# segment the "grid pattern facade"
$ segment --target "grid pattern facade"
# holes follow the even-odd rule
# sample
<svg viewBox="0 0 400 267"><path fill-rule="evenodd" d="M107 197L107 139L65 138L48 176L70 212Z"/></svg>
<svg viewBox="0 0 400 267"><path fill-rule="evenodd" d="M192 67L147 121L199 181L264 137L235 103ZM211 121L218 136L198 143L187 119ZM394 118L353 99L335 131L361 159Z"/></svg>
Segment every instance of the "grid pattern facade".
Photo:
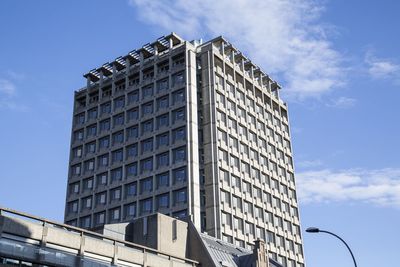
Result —
<svg viewBox="0 0 400 267"><path fill-rule="evenodd" d="M271 257L285 266L303 266L304 262L294 176L287 107L279 98L277 84L272 81L226 41L218 39L203 48L200 54L203 100L204 121L202 130L204 139L205 207L206 231L228 242L247 248L252 248L257 238L265 240Z"/></svg>
<svg viewBox="0 0 400 267"><path fill-rule="evenodd" d="M75 93L75 98L68 185L65 215L65 221L69 224L87 228L93 228L104 224L125 221L159 212L176 217L184 217L188 215L188 179L189 175L188 164L188 109L186 47L183 43L152 58L139 60L126 68L109 77L102 77L96 83L90 82L86 88Z"/></svg>
<svg viewBox="0 0 400 267"><path fill-rule="evenodd" d="M212 236L245 248L253 248L256 238L265 239L270 256L284 266L304 267L304 260L294 175L287 105L279 97L280 86L223 38L219 37L204 44L184 41L175 35L171 34L85 74L88 85L75 93L75 99L65 219L66 223L87 228L94 228L106 223L121 222L159 212L176 217L190 216L196 227Z"/></svg>

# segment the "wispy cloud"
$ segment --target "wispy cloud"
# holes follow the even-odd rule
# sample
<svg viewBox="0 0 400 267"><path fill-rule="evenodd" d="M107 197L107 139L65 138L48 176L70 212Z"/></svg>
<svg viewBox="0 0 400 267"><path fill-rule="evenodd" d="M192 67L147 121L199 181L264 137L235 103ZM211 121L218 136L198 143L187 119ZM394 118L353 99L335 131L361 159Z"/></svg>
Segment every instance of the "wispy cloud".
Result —
<svg viewBox="0 0 400 267"><path fill-rule="evenodd" d="M322 2L310 0L257 0L253 1L237 0L223 0L219 1L205 0L195 0L191 1L179 0L175 1L161 0L150 1L140 0L129 0L130 4L138 9L137 14L144 22L159 26L168 31L172 31L182 34L187 38L214 37L222 34L241 50L249 55L258 64L269 73L282 80L286 94L294 99L302 99L310 97L318 97L343 84L343 56L333 48L332 43L327 36L332 27L328 26L320 21L320 16L324 9Z"/></svg>
<svg viewBox="0 0 400 267"><path fill-rule="evenodd" d="M16 87L14 83L7 79L0 79L0 95L3 97L10 97L14 95L16 91Z"/></svg>
<svg viewBox="0 0 400 267"><path fill-rule="evenodd" d="M393 60L380 58L376 57L371 51L368 51L365 56L365 63L367 64L368 72L368 73L372 78L377 79L391 79L395 81L396 82L400 82L400 65L394 62Z"/></svg>
<svg viewBox="0 0 400 267"><path fill-rule="evenodd" d="M309 168L318 167L323 165L323 162L320 160L302 160L304 161L300 161L296 164L298 168L299 167L304 168Z"/></svg>
<svg viewBox="0 0 400 267"><path fill-rule="evenodd" d="M326 104L329 107L344 109L350 108L354 106L356 103L357 102L356 99L347 97L341 97L332 100Z"/></svg>
<svg viewBox="0 0 400 267"><path fill-rule="evenodd" d="M369 203L381 206L388 206L400 208L400 169L385 168L385 169L368 170L354 169L335 171L327 169L322 170L301 172L297 174L297 183L300 201L305 204L310 203L319 203L342 202L350 203L355 202Z"/></svg>
<svg viewBox="0 0 400 267"><path fill-rule="evenodd" d="M0 77L0 109L5 109L15 111L26 111L29 109L24 105L17 102L16 103L17 93L17 87L15 81L15 80L19 80L23 78L22 77L21 75L14 72L6 72L8 73L4 76L8 76L5 78Z"/></svg>

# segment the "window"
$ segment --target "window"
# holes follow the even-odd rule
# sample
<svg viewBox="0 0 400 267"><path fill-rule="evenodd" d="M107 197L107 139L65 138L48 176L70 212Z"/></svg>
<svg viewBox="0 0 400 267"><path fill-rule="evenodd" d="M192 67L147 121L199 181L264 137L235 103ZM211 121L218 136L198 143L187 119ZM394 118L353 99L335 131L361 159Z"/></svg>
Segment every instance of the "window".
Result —
<svg viewBox="0 0 400 267"><path fill-rule="evenodd" d="M122 96L120 97L119 97L115 99L114 100L114 110L119 109L123 107L124 107L125 103L125 98L126 97Z"/></svg>
<svg viewBox="0 0 400 267"><path fill-rule="evenodd" d="M186 134L185 127L181 127L181 128L174 129L172 132L173 138L173 143L177 142L178 141L182 141L186 140Z"/></svg>
<svg viewBox="0 0 400 267"><path fill-rule="evenodd" d="M217 122L218 120L221 124L222 125L226 126L226 114L220 111L217 111Z"/></svg>
<svg viewBox="0 0 400 267"><path fill-rule="evenodd" d="M224 150L220 149L219 150L219 154L218 152L220 160L223 160L221 161L225 162L225 164L228 164L228 152Z"/></svg>
<svg viewBox="0 0 400 267"><path fill-rule="evenodd" d="M159 188L169 186L169 172L166 172L159 174L156 176L157 184L157 188Z"/></svg>
<svg viewBox="0 0 400 267"><path fill-rule="evenodd" d="M79 191L80 187L79 189L80 186L79 182L75 182L77 183L70 184L70 186L69 190L70 194L78 194L80 190Z"/></svg>
<svg viewBox="0 0 400 267"><path fill-rule="evenodd" d="M140 203L141 215L142 215L152 212L152 198L147 198L149 199L142 200Z"/></svg>
<svg viewBox="0 0 400 267"><path fill-rule="evenodd" d="M127 178L132 177L137 175L137 163L135 162L127 165L126 166L126 174Z"/></svg>
<svg viewBox="0 0 400 267"><path fill-rule="evenodd" d="M82 146L80 146L75 148L74 148L72 152L74 158L78 158L82 157Z"/></svg>
<svg viewBox="0 0 400 267"><path fill-rule="evenodd" d="M138 126L136 125L128 128L127 129L127 140L131 140L137 138L138 138Z"/></svg>
<svg viewBox="0 0 400 267"><path fill-rule="evenodd" d="M183 85L185 81L184 78L184 73L182 72L175 74L172 76L172 86L178 86Z"/></svg>
<svg viewBox="0 0 400 267"><path fill-rule="evenodd" d="M142 89L142 99L147 98L145 97L149 97L153 95L153 85L149 85L143 88Z"/></svg>
<svg viewBox="0 0 400 267"><path fill-rule="evenodd" d="M89 216L83 217L80 219L80 227L85 228L90 228L91 226L91 219L90 214Z"/></svg>
<svg viewBox="0 0 400 267"><path fill-rule="evenodd" d="M92 205L92 198L91 196L89 197L83 198L82 201L82 209L91 209Z"/></svg>
<svg viewBox="0 0 400 267"><path fill-rule="evenodd" d="M109 114L111 111L111 102L109 102L102 104L100 107L100 111L101 115L105 114Z"/></svg>
<svg viewBox="0 0 400 267"><path fill-rule="evenodd" d="M83 140L83 130L78 130L74 132L73 137L74 141L78 141Z"/></svg>
<svg viewBox="0 0 400 267"><path fill-rule="evenodd" d="M135 142L135 144L130 145L126 147L126 158L129 159L136 157L138 154L138 146Z"/></svg>
<svg viewBox="0 0 400 267"><path fill-rule="evenodd" d="M86 150L86 154L95 153L96 148L96 144L95 142L91 142L91 143L86 144L85 149Z"/></svg>
<svg viewBox="0 0 400 267"><path fill-rule="evenodd" d="M127 121L130 122L138 119L139 115L139 113L138 108L134 108L127 111Z"/></svg>
<svg viewBox="0 0 400 267"><path fill-rule="evenodd" d="M164 167L169 165L169 152L167 152L157 155L157 168L159 168Z"/></svg>
<svg viewBox="0 0 400 267"><path fill-rule="evenodd" d="M134 218L136 215L136 203L130 203L132 204L128 204L124 206L124 209L125 219L132 218Z"/></svg>
<svg viewBox="0 0 400 267"><path fill-rule="evenodd" d="M122 168L119 168L111 170L111 182L119 181L122 180Z"/></svg>
<svg viewBox="0 0 400 267"><path fill-rule="evenodd" d="M75 125L80 125L84 124L85 120L85 113L82 113L75 116Z"/></svg>
<svg viewBox="0 0 400 267"><path fill-rule="evenodd" d="M168 126L169 124L169 113L168 113L161 115L156 118L157 128L157 129Z"/></svg>
<svg viewBox="0 0 400 267"><path fill-rule="evenodd" d="M101 132L102 132L110 130L110 120L108 119L101 121L99 125L100 131Z"/></svg>
<svg viewBox="0 0 400 267"><path fill-rule="evenodd" d="M234 216L233 218L234 218L233 220L234 230L238 231L243 232L243 223L242 219L239 218Z"/></svg>
<svg viewBox="0 0 400 267"><path fill-rule="evenodd" d="M169 206L169 194L167 193L165 194L164 194L157 196L157 209L168 208Z"/></svg>
<svg viewBox="0 0 400 267"><path fill-rule="evenodd" d="M113 208L115 209L110 210L110 221L119 221L120 219L120 209L119 207L117 208Z"/></svg>
<svg viewBox="0 0 400 267"><path fill-rule="evenodd" d="M85 191L93 189L93 178L90 178L83 180L83 190Z"/></svg>
<svg viewBox="0 0 400 267"><path fill-rule="evenodd" d="M77 164L71 167L72 171L72 174L75 175L80 175L81 171L81 164Z"/></svg>
<svg viewBox="0 0 400 267"><path fill-rule="evenodd" d="M103 205L105 205L107 200L106 201L107 192L103 192L96 194L96 206Z"/></svg>
<svg viewBox="0 0 400 267"><path fill-rule="evenodd" d="M174 106L176 104L184 103L185 101L185 97L184 90L182 89L177 91L176 91L172 93L172 98Z"/></svg>
<svg viewBox="0 0 400 267"><path fill-rule="evenodd" d="M88 118L91 119L96 119L97 117L97 108L93 108L89 110L88 113Z"/></svg>
<svg viewBox="0 0 400 267"><path fill-rule="evenodd" d="M182 108L172 111L172 113L173 123L174 123L185 120L185 110Z"/></svg>
<svg viewBox="0 0 400 267"><path fill-rule="evenodd" d="M241 198L234 196L233 195L232 202L233 202L232 206L237 209L241 211L242 213L242 202Z"/></svg>
<svg viewBox="0 0 400 267"><path fill-rule="evenodd" d="M247 234L254 235L254 225L250 223L246 222L245 225L245 230Z"/></svg>
<svg viewBox="0 0 400 267"><path fill-rule="evenodd" d="M97 183L96 181L97 186L103 185L107 185L108 175L108 173L103 173L98 175L97 176Z"/></svg>
<svg viewBox="0 0 400 267"><path fill-rule="evenodd" d="M136 182L132 182L134 183L127 184L125 188L125 197L127 198L132 197L137 195L137 184Z"/></svg>
<svg viewBox="0 0 400 267"><path fill-rule="evenodd" d="M152 171L153 169L153 158L151 157L146 159L141 160L141 173L148 172Z"/></svg>
<svg viewBox="0 0 400 267"><path fill-rule="evenodd" d="M141 123L142 133L143 134L148 133L153 131L153 119L151 119Z"/></svg>
<svg viewBox="0 0 400 267"><path fill-rule="evenodd" d="M141 106L142 110L142 116L144 116L148 114L152 114L153 112L153 101L149 102L148 102L144 104Z"/></svg>
<svg viewBox="0 0 400 267"><path fill-rule="evenodd" d="M182 189L180 190L174 191L174 205L178 205L182 203L186 203L187 201L187 196L186 189Z"/></svg>
<svg viewBox="0 0 400 267"><path fill-rule="evenodd" d="M244 212L250 214L252 217L253 215L253 208L252 203L245 201L244 202L244 206L243 204Z"/></svg>
<svg viewBox="0 0 400 267"><path fill-rule="evenodd" d="M97 127L96 124L95 124L88 126L86 130L87 132L87 137L91 137L96 135L97 131Z"/></svg>
<svg viewBox="0 0 400 267"><path fill-rule="evenodd" d="M157 81L157 92L160 92L168 90L168 78L167 78Z"/></svg>
<svg viewBox="0 0 400 267"><path fill-rule="evenodd" d="M84 165L85 167L85 172L90 172L94 170L94 161L93 159L91 160L86 161Z"/></svg>
<svg viewBox="0 0 400 267"><path fill-rule="evenodd" d="M227 213L222 212L222 224L227 226L231 227L232 225L231 215Z"/></svg>
<svg viewBox="0 0 400 267"><path fill-rule="evenodd" d="M230 193L225 191L221 190L221 202L224 203L228 204L229 208L231 206L230 195Z"/></svg>
<svg viewBox="0 0 400 267"><path fill-rule="evenodd" d="M173 150L173 162L176 163L181 162L186 160L186 147L180 147Z"/></svg>
<svg viewBox="0 0 400 267"><path fill-rule="evenodd" d="M158 98L156 102L157 102L157 110L165 109L168 108L169 104L169 101L168 96L169 95Z"/></svg>
<svg viewBox="0 0 400 267"><path fill-rule="evenodd" d="M105 212L99 212L101 213L97 213L94 215L95 219L95 224L97 225L101 225L105 223Z"/></svg>
<svg viewBox="0 0 400 267"><path fill-rule="evenodd" d="M119 132L113 134L112 137L113 142L114 146L115 144L119 144L123 143L124 139L124 136L123 131L119 131Z"/></svg>
<svg viewBox="0 0 400 267"><path fill-rule="evenodd" d="M123 151L122 149L118 149L120 150L113 151L111 155L112 155L112 163L121 162L122 162L123 158Z"/></svg>
<svg viewBox="0 0 400 267"><path fill-rule="evenodd" d="M112 203L114 201L119 201L121 198L121 187L117 187L119 188L115 188L110 190L111 199Z"/></svg>
<svg viewBox="0 0 400 267"><path fill-rule="evenodd" d="M241 182L240 177L239 177L232 175L232 185L240 189L241 189Z"/></svg>
<svg viewBox="0 0 400 267"><path fill-rule="evenodd" d="M167 132L156 136L157 147L166 146L164 145L169 145L169 133Z"/></svg>
<svg viewBox="0 0 400 267"><path fill-rule="evenodd" d="M128 96L128 104L130 104L135 103L139 101L139 92L140 91L136 90L135 91L128 93L127 98Z"/></svg>
<svg viewBox="0 0 400 267"><path fill-rule="evenodd" d="M113 127L115 127L120 126L124 124L124 113L120 113L122 114L119 114L113 117Z"/></svg>
<svg viewBox="0 0 400 267"><path fill-rule="evenodd" d="M186 169L184 168L181 168L173 170L173 176L174 184L179 183L186 182L187 178L186 173Z"/></svg>
<svg viewBox="0 0 400 267"><path fill-rule="evenodd" d="M141 153L144 154L144 153L153 151L153 138L149 138L144 140L141 142Z"/></svg>
<svg viewBox="0 0 400 267"><path fill-rule="evenodd" d="M71 213L77 213L78 211L78 200L71 202L68 203L68 211Z"/></svg>
<svg viewBox="0 0 400 267"><path fill-rule="evenodd" d="M99 147L100 149L107 148L109 147L110 141L110 137L108 136L106 136L99 139Z"/></svg>

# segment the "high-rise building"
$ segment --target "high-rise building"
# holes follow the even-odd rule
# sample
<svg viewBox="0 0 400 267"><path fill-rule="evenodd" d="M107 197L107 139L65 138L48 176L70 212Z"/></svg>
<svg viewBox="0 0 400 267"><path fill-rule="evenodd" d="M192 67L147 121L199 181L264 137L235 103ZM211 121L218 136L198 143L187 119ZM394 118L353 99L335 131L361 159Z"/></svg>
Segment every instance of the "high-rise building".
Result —
<svg viewBox="0 0 400 267"><path fill-rule="evenodd" d="M106 223L123 222L159 212L175 217L189 216L196 227L212 236L245 248L252 248L257 238L265 240L271 257L286 266L304 266L304 260L294 174L287 105L279 97L280 86L224 38L219 37L204 43L197 41L188 42L173 33L130 53L85 74L87 86L75 92L68 187L66 199L65 223L86 228L95 228Z"/></svg>

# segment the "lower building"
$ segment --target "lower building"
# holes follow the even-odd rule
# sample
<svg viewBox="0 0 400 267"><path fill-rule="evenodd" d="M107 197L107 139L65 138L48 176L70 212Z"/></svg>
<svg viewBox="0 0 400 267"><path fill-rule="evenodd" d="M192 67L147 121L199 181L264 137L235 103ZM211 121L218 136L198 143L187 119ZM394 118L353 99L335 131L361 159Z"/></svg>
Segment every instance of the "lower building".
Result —
<svg viewBox="0 0 400 267"><path fill-rule="evenodd" d="M167 266L172 267L206 266L214 267L283 267L275 261L269 258L264 241L257 240L253 251L242 248L199 232L190 220L184 221L158 213L151 216L142 218L130 223L109 224L97 229L93 232L84 229L49 221L45 219L4 208L0 208L0 265L11 266L89 266L93 267L102 266L161 267Z"/></svg>

